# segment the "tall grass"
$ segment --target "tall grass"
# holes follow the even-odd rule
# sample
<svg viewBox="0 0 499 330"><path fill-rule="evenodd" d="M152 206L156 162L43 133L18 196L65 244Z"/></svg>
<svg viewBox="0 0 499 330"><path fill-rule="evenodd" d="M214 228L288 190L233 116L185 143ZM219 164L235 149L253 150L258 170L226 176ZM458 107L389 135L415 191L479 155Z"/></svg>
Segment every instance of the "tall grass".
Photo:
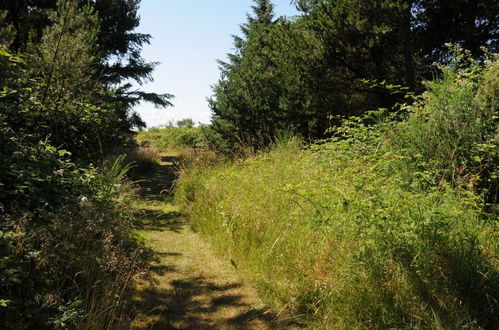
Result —
<svg viewBox="0 0 499 330"><path fill-rule="evenodd" d="M129 168L127 170L127 175L130 179L135 180L140 180L157 170L161 159L160 153L159 149L149 145L147 146L140 146L135 148L128 152L125 159L124 158L125 163L129 164Z"/></svg>
<svg viewBox="0 0 499 330"><path fill-rule="evenodd" d="M499 280L497 215L484 213L484 197L497 188L492 169L490 149L497 148L493 141L497 134L497 90L490 87L487 77L497 64L490 63L486 68L472 73L465 70L447 72L443 81L433 83L427 94L408 110L407 118L401 122L386 118L376 125L366 127L361 120L350 121L337 131L343 137L308 149L293 141L278 146L273 151L234 162L208 166L193 166L184 170L176 196L194 227L209 239L220 253L231 259L255 283L269 303L308 326L331 328L431 328L446 329L469 328L494 328L499 322ZM478 95L489 88L486 106ZM476 181L489 180L482 188Z"/></svg>

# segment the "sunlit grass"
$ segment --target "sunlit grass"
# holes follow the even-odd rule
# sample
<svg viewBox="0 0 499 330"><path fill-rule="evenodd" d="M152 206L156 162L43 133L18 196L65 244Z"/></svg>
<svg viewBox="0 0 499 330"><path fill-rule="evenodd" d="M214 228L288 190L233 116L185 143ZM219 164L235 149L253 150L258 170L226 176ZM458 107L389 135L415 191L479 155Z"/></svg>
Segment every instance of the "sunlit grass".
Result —
<svg viewBox="0 0 499 330"><path fill-rule="evenodd" d="M497 294L497 265L492 257L497 253L497 240L492 233L494 227L480 221L479 212L472 203L451 190L428 192L405 190L401 184L404 179L392 173L388 176L375 166L389 163L359 159L335 158L333 153L315 153L291 144L238 163L209 168L191 169L182 179L177 198L184 206L193 227L209 238L220 253L234 260L258 286L267 301L293 315L302 315L301 320L310 324L344 328L356 327L383 328L387 327L442 328L476 327L478 322L490 322L492 315L476 306L494 308L494 303L487 304L487 295Z"/></svg>

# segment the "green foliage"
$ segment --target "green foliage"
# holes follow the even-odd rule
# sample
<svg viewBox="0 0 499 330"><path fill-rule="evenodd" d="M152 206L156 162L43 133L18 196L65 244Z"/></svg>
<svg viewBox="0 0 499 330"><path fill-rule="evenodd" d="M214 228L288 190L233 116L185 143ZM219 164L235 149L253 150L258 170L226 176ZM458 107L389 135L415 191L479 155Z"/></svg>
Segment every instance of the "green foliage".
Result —
<svg viewBox="0 0 499 330"><path fill-rule="evenodd" d="M399 125L392 133L391 142L405 155L408 166L414 166L421 175L431 177L434 184L444 180L453 185L467 185L472 189L477 189L486 195L486 200L497 204L498 196L497 164L499 160L498 127L498 118L497 111L499 88L497 81L497 59L493 59L484 67L475 63L459 70L455 67L445 68L442 80L427 83L428 91L421 96L412 107L406 108L409 112L408 119Z"/></svg>
<svg viewBox="0 0 499 330"><path fill-rule="evenodd" d="M195 125L194 121L192 119L188 118L184 119L177 121L176 126L180 128L193 128Z"/></svg>
<svg viewBox="0 0 499 330"><path fill-rule="evenodd" d="M96 45L99 26L98 18L93 12L92 8L87 6L79 10L73 1L59 1L57 11L49 12L49 19L54 23L44 31L41 42L37 44L31 44L32 52L29 68L33 77L43 82L43 91L38 92L42 94L40 102L46 106L47 101L54 101L61 104L65 104L71 101L76 102L83 102L88 101L89 93L95 83L91 77L95 75L92 66L96 59L96 53L94 49ZM57 107L54 103L48 107Z"/></svg>
<svg viewBox="0 0 499 330"><path fill-rule="evenodd" d="M99 150L98 141L104 134L104 126L117 119L115 115L106 116L107 109L99 104L96 95L95 82L89 80L92 74L91 68L93 52L92 48L95 37L96 18L88 8L81 11L77 10L72 2L67 1L62 3L58 11L53 13L54 25L45 31L41 44L32 44L30 54L22 55L23 60L15 62L4 57L0 59L10 70L3 84L5 92L2 110L9 125L19 134L29 135L34 143L39 140L50 139L53 145L63 146L78 159L88 159L92 153L95 160L95 150Z"/></svg>
<svg viewBox="0 0 499 330"><path fill-rule="evenodd" d="M33 145L16 136L5 124L0 131L0 210L0 245L1 257L0 296L6 303L0 312L3 323L7 328L45 328L55 316L55 323L65 321L75 325L81 323L81 318L91 312L96 298L101 302L116 295L141 265L140 247L131 237L131 212L124 200L129 189L123 175L128 170L116 163L104 172L93 169L80 169L68 160L68 154L45 143ZM74 299L83 300L78 318L67 319L69 310L59 307ZM99 317L112 319L113 315L110 310Z"/></svg>
<svg viewBox="0 0 499 330"><path fill-rule="evenodd" d="M446 44L450 43L459 45L470 52L474 58L480 58L487 52L499 53L498 37L496 32L499 21L498 11L499 5L496 1L478 0L470 2L463 0L447 1L417 0L413 2L413 6L421 8L415 12L415 19L419 24L414 30L416 45L426 56L421 58L422 74L429 78L434 75L436 63L447 63L451 59L448 54Z"/></svg>
<svg viewBox="0 0 499 330"><path fill-rule="evenodd" d="M146 131L139 131L137 138L138 142L142 144L148 144L152 145L158 149L165 151L186 148L199 148L207 146L205 136L201 127L188 127L182 124L177 127L156 128L152 128Z"/></svg>
<svg viewBox="0 0 499 330"><path fill-rule="evenodd" d="M70 3L81 9L85 8L94 12L98 23L92 26L98 30L94 47L95 52L93 62L94 74L90 78L109 88L114 90L114 94L107 96L115 102L122 102L127 109L141 101L150 102L159 107L170 107L172 95L151 93L133 89L129 81L134 80L140 84L146 81L152 81L152 73L157 63L146 63L141 55L142 46L150 42L150 35L134 31L139 24L138 8L141 1L135 0L63 0L43 0L39 1L26 0L0 1L0 11L6 10L6 21L11 25L13 32L13 37L7 45L14 52L27 52L30 43L39 44L43 37L45 29L49 28L54 24L52 11L61 10L61 2ZM145 124L135 114L133 125L142 126ZM69 16L65 22L72 24ZM126 113L121 115L126 118Z"/></svg>
<svg viewBox="0 0 499 330"><path fill-rule="evenodd" d="M95 167L89 163L100 164L105 154L122 149L134 142L131 128L137 124L127 103L116 99L117 92L97 80L95 67L101 55L96 49L100 22L91 6L80 6L74 1L58 1L54 11L39 11L35 5L31 9L31 15L38 14L50 20L38 37L34 36L23 54L9 51L8 45L21 33L17 25L15 38L12 26L4 23L4 15L0 15L0 122L0 317L3 327L12 329L85 328L111 328L121 308L120 295L130 280L144 265L144 251L132 235L131 212L128 201L133 191L125 176L129 169L120 158L108 166ZM28 3L21 1L12 4L22 6Z"/></svg>
<svg viewBox="0 0 499 330"><path fill-rule="evenodd" d="M54 23L45 30L39 43L30 44L29 53L21 55L23 61L14 61L5 57L1 57L2 65L7 71L4 84L4 92L7 102L2 109L11 127L19 134L30 134L34 142L47 139L51 144L70 151L74 160L85 162L93 162L102 160L106 154L120 151L133 143L133 128L138 122L126 102L115 98L117 92L108 88L97 80L94 62L98 55L95 48L99 23L96 15L91 7L77 8L74 1L64 1L49 15Z"/></svg>
<svg viewBox="0 0 499 330"><path fill-rule="evenodd" d="M229 61L220 63L220 80L214 87L210 105L213 115L207 136L214 139L211 144L229 153L248 146L254 150L274 144L277 131L290 130L308 140L327 137L326 130L332 125L339 125L339 120L329 120L338 116L356 116L380 107L389 108L403 101L407 91L420 93L424 88L422 80L441 74L433 63L449 63L451 56L442 47L447 41L471 47L473 58L484 58L480 45L492 51L498 46L494 27L497 23L497 4L488 1L460 2L458 6L452 2L378 0L374 1L356 0L305 0L295 2L303 13L295 18L274 18L271 1L255 1L252 14L241 28L243 34L234 38L235 53L228 55ZM464 19L461 14L465 11L469 14ZM458 23L443 25L441 21Z"/></svg>
<svg viewBox="0 0 499 330"><path fill-rule="evenodd" d="M236 36L234 42L236 49L236 54L230 54L228 63L220 62L222 72L220 81L214 88L214 97L209 101L214 115L213 118L212 129L223 136L234 147L238 145L246 145L255 148L261 145L268 144L274 131L274 127L277 123L272 113L278 109L278 85L275 74L276 67L270 57L273 51L272 42L269 36L276 22L274 20L273 5L267 0L255 1L253 8L254 16L248 16L248 22L241 27L245 39Z"/></svg>
<svg viewBox="0 0 499 330"><path fill-rule="evenodd" d="M496 80L497 60L485 66L448 70L444 78L429 84L429 90L411 106L406 106L397 114L383 110L343 121L343 125L333 130L333 138L307 149L292 141L279 146L272 151L232 163L186 168L181 177L176 198L189 216L193 227L209 238L219 252L236 263L258 287L268 302L305 326L331 328L445 328L494 328L499 321L499 280L497 216L483 208L483 195L477 187L462 183L470 182L470 175L491 178L483 168L497 165L497 158L488 158L495 147L484 147L497 137L497 99ZM484 161L476 162L477 150L481 150ZM497 181L485 188L496 187Z"/></svg>

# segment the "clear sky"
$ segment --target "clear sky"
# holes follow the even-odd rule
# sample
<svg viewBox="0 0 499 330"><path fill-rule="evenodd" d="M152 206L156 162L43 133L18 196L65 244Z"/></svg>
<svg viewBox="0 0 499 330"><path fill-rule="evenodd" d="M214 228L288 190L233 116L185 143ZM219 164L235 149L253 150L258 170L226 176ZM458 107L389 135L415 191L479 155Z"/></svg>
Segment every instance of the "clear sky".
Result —
<svg viewBox="0 0 499 330"><path fill-rule="evenodd" d="M218 81L219 73L217 59L225 60L225 55L230 52L233 46L232 34L240 34L239 26L246 21L246 13L250 13L253 2L249 0L142 0L139 13L141 17L141 24L137 31L151 34L153 38L150 45L144 47L142 55L149 62L160 62L154 73L154 82L143 86L142 89L151 92L175 94L174 106L166 109L155 109L151 104L141 104L135 107L149 127L165 124L171 120L175 121L184 118L191 118L196 122L209 123L210 113L206 99L212 94L211 87ZM274 0L276 15L292 16L298 14L294 7L290 4L290 0Z"/></svg>

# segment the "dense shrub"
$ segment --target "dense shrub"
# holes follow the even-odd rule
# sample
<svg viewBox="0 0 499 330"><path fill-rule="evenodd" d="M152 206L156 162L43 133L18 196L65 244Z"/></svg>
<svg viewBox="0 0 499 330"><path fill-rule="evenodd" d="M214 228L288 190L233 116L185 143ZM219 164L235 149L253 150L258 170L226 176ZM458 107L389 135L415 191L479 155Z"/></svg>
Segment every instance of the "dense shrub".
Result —
<svg viewBox="0 0 499 330"><path fill-rule="evenodd" d="M399 151L407 157L406 165L411 166L411 170L432 179L432 185L443 180L453 185L470 185L484 194L488 202L497 203L499 182L497 165L499 161L498 109L499 89L497 78L499 74L498 60L487 63L486 67L475 64L459 70L445 67L443 80L427 83L428 91L419 98L417 103L408 109L410 113L407 119L395 128L390 140Z"/></svg>
<svg viewBox="0 0 499 330"><path fill-rule="evenodd" d="M124 176L124 169L117 162L107 170L82 169L69 162L67 152L55 148L47 144L30 145L14 135L10 129L3 124L0 133L0 243L0 296L3 302L0 312L3 325L9 328L51 328L62 322L74 326L87 321L98 322L112 320L113 314L110 310L103 312L97 309L110 307L116 300L115 295L141 266L141 249L131 237L131 212L123 200L129 192ZM93 306L98 303L102 306Z"/></svg>
<svg viewBox="0 0 499 330"><path fill-rule="evenodd" d="M206 144L202 128L198 127L167 127L165 128L152 128L146 131L142 131L138 133L138 141L141 143L152 143L157 148L164 150L168 150L186 148L197 148L206 146Z"/></svg>
<svg viewBox="0 0 499 330"><path fill-rule="evenodd" d="M497 214L483 206L484 196L498 190L495 179L497 148L497 91L492 72L497 69L497 62L490 62L484 69L477 65L470 69L447 71L444 79L431 84L427 93L413 105L396 114L372 113L369 118L352 118L335 131L336 138L308 149L292 142L279 146L275 150L229 164L220 164L213 167L192 167L183 172L176 197L190 218L193 227L209 238L220 252L233 260L257 286L271 304L287 311L297 320L311 326L338 328L494 328L499 322L499 280ZM481 189L475 180L490 181ZM374 119L378 124L368 126Z"/></svg>
<svg viewBox="0 0 499 330"><path fill-rule="evenodd" d="M129 125L120 120L109 106L118 104L107 100L104 94L108 93L90 80L92 61L92 35L96 33L97 18L89 8L78 9L74 1L60 1L57 12L50 12L55 24L45 30L41 44L31 45L28 54L15 55L7 51L2 14L0 17L0 137L0 326L9 329L81 328L92 329L111 327L121 308L120 293L129 280L143 265L143 249L133 238L131 224L131 212L126 201L132 191L124 176L127 168L118 161L109 166L94 167L88 163L99 164L104 152L121 148L133 138Z"/></svg>

